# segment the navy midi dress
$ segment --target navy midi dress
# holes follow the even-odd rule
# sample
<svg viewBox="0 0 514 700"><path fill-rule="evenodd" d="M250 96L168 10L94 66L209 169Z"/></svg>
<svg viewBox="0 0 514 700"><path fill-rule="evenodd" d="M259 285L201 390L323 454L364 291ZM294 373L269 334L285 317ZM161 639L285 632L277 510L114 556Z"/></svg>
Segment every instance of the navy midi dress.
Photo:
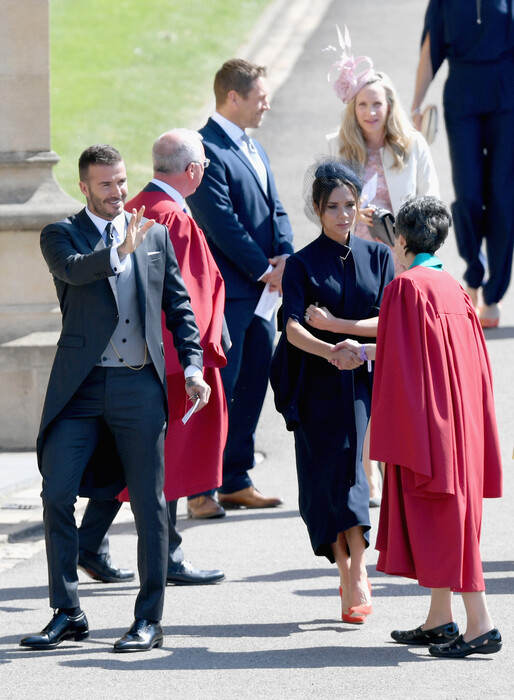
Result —
<svg viewBox="0 0 514 700"><path fill-rule="evenodd" d="M298 397L298 422L294 431L299 492L300 513L307 527L314 552L334 562L331 543L335 542L339 533L355 526L362 526L369 542L369 492L362 461L362 448L370 414L372 378L366 364L352 371L339 370L324 359L309 353L303 353L303 362ZM321 234L315 241L287 259L283 280L283 314L284 330L289 317L306 326L313 335L330 343L339 342L349 336L313 329L304 322L305 309L312 303L326 308L337 318L360 319L377 316L384 288L394 275L394 266L389 248L381 243L366 241L351 235L347 247Z"/></svg>

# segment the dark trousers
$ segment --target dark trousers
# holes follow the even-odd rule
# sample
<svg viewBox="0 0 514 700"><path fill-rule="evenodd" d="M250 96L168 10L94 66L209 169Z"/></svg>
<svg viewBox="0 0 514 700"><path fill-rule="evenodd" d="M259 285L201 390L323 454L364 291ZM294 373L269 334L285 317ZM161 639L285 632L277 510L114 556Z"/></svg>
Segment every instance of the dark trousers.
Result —
<svg viewBox="0 0 514 700"><path fill-rule="evenodd" d="M510 283L514 242L514 218L512 207L514 199L514 111L455 116L451 110L445 110L445 117L452 167L452 174L456 200L452 206L455 230L459 253L468 266L464 278L469 287L478 288L483 284L483 297L486 304L496 303L502 299ZM488 277L485 281L485 261L480 248L485 238L488 272Z"/></svg>
<svg viewBox="0 0 514 700"><path fill-rule="evenodd" d="M74 505L84 471L98 443L101 432L106 426L112 435L123 466L126 482L133 497L131 503L138 536L138 565L140 589L135 606L135 617L157 621L162 618L166 580L168 533L164 492L164 456L165 398L163 388L151 364L138 372L125 368L105 368L95 367L46 432L42 451L43 501L46 545L49 575L50 604L54 609L79 607L77 566L78 554L78 536L74 513Z"/></svg>
<svg viewBox="0 0 514 700"><path fill-rule="evenodd" d="M109 554L109 542L108 531L121 507L122 503L116 499L104 500L90 499L83 516L82 522L78 530L79 544L79 549L98 554ZM174 569L185 559L181 548L182 538L176 528L177 510L177 501L169 501L167 505L169 541L168 554L168 572L172 573Z"/></svg>
<svg viewBox="0 0 514 700"><path fill-rule="evenodd" d="M223 470L223 486L218 490L222 493L231 493L253 485L248 472L254 465L255 432L262 408L267 389L270 363L276 331L275 320L267 321L253 314L259 299L232 299L228 298L225 307L225 316L231 339L232 345L227 354L227 366L220 371L228 405L229 417L228 437L224 453Z"/></svg>

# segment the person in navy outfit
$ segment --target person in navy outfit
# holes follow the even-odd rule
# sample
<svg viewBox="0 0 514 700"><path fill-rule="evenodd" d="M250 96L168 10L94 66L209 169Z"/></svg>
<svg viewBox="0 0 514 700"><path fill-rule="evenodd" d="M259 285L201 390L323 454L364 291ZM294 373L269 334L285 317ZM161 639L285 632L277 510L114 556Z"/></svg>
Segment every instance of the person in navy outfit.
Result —
<svg viewBox="0 0 514 700"><path fill-rule="evenodd" d="M394 265L390 249L381 243L357 238L353 232L357 218L362 182L353 169L341 159L332 157L311 167L306 177L306 203L319 219L323 230L317 238L287 260L283 282L283 314L291 389L287 394L297 397L295 421L291 423L291 405L278 406L294 432L300 513L306 525L315 555L325 557L338 567L343 621L352 624L362 624L372 612L371 593L365 567L365 551L369 544L369 491L363 464L363 446L370 415L373 372L368 358L337 349L337 344L350 336L339 328L341 319L353 319L354 329L353 338L359 337L359 323L375 327L384 289L394 276ZM334 327L325 329L311 324L315 308L334 319ZM284 368L280 361L280 344L284 348L283 337L273 359L272 386L277 392L277 362Z"/></svg>
<svg viewBox="0 0 514 700"><path fill-rule="evenodd" d="M261 145L246 134L246 129L259 127L265 112L269 109L265 68L237 58L226 62L216 74L214 84L216 111L200 131L210 165L199 187L187 200L194 218L205 233L211 250L224 279L226 291L225 315L232 343L227 355L227 365L222 371L222 379L229 408L229 429L223 464L223 482L218 491L219 503L226 508L265 508L280 505L281 499L264 497L254 486L248 473L254 464L254 436L267 388L269 369L275 335L275 322L273 317L264 318L254 312L265 287L268 292L281 291L281 281L286 257L293 252L291 224L279 198L267 155Z"/></svg>
<svg viewBox="0 0 514 700"><path fill-rule="evenodd" d="M514 13L512 0L479 0L465 3L459 0L430 0L426 12L412 113L415 124L419 127L421 119L421 104L431 81L444 60L448 58L449 72L444 91L444 112L450 152L455 199L452 211L459 252L467 266L464 276L468 292L478 310L481 325L486 328L498 326L500 317L499 304L510 283L514 243L514 219L512 215L512 203L514 199ZM484 239L487 262L481 247Z"/></svg>

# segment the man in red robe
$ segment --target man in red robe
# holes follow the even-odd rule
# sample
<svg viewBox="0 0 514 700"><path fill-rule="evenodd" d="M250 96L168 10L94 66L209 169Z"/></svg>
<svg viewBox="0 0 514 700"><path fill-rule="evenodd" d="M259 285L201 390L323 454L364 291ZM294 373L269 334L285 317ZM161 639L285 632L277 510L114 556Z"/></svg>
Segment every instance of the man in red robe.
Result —
<svg viewBox="0 0 514 700"><path fill-rule="evenodd" d="M178 497L199 495L188 499L188 515L197 518L220 518L226 513L212 496L203 493L217 488L222 483L222 460L228 427L228 413L220 372L226 364L225 351L230 343L224 322L225 284L210 251L204 235L185 208L185 198L196 190L208 165L200 135L187 129L175 129L160 136L153 145L153 160L154 178L138 195L126 203L126 210L145 206L145 216L154 219L168 228L182 276L190 297L204 352L204 378L212 389L209 403L200 413L194 414L184 425L182 418L191 406L184 397L184 375L170 334L163 329L169 409L169 422L165 443L165 495L168 505L170 543L168 573L168 582L179 584L201 584L218 582L224 578L223 571L198 569L185 560L180 546L181 538L176 529L176 509ZM78 566L99 580L129 580L129 571L101 564L108 556L108 543L104 537L120 506L115 502L98 502L90 500L79 532L81 555ZM191 459L192 447L201 441L201 459ZM130 499L126 488L118 497L121 501Z"/></svg>
<svg viewBox="0 0 514 700"><path fill-rule="evenodd" d="M204 351L204 377L212 389L210 405L183 425L182 418L189 407L183 397L183 374L170 333L165 333L164 342L170 416L165 445L166 480L165 485L166 500L170 501L217 488L222 482L222 459L228 428L227 408L219 370L227 364L222 342L224 313L225 293L223 279L211 253L204 235L192 217L186 213L185 198L196 190L208 165L199 133L185 129L176 129L159 136L153 147L154 178L140 193L125 205L129 209L145 207L145 216L154 219L168 228L183 279L190 296ZM225 515L223 508L210 496L199 496L188 501L189 516L204 518L221 517ZM202 459L191 464L191 446L200 439L202 443Z"/></svg>
<svg viewBox="0 0 514 700"><path fill-rule="evenodd" d="M410 197L397 214L395 251L409 268L386 287L379 316L376 350L376 363L371 415L371 458L386 463L384 490L376 548L380 551L377 570L418 580L420 585L431 589L431 606L425 623L413 630L391 632L395 641L407 644L433 644L428 649L433 656L457 658L473 653L493 653L501 648L501 636L491 621L485 601L485 587L479 546L483 497L500 497L502 489L501 459L495 416L491 371L484 337L472 301L457 282L445 271L434 253L445 240L452 219L445 205L434 197ZM452 591L462 592L467 618L467 630L460 636L453 620ZM364 345L364 355L374 349Z"/></svg>

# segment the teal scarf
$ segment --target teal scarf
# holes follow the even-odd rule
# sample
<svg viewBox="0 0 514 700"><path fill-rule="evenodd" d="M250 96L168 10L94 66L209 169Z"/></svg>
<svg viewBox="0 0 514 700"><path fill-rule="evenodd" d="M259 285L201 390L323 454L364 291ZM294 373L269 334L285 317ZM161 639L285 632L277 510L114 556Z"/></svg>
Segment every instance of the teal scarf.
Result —
<svg viewBox="0 0 514 700"><path fill-rule="evenodd" d="M417 266L422 266L431 268L437 270L441 271L443 268L442 261L434 255L427 253L421 253L417 254L412 263L408 269L411 269Z"/></svg>

